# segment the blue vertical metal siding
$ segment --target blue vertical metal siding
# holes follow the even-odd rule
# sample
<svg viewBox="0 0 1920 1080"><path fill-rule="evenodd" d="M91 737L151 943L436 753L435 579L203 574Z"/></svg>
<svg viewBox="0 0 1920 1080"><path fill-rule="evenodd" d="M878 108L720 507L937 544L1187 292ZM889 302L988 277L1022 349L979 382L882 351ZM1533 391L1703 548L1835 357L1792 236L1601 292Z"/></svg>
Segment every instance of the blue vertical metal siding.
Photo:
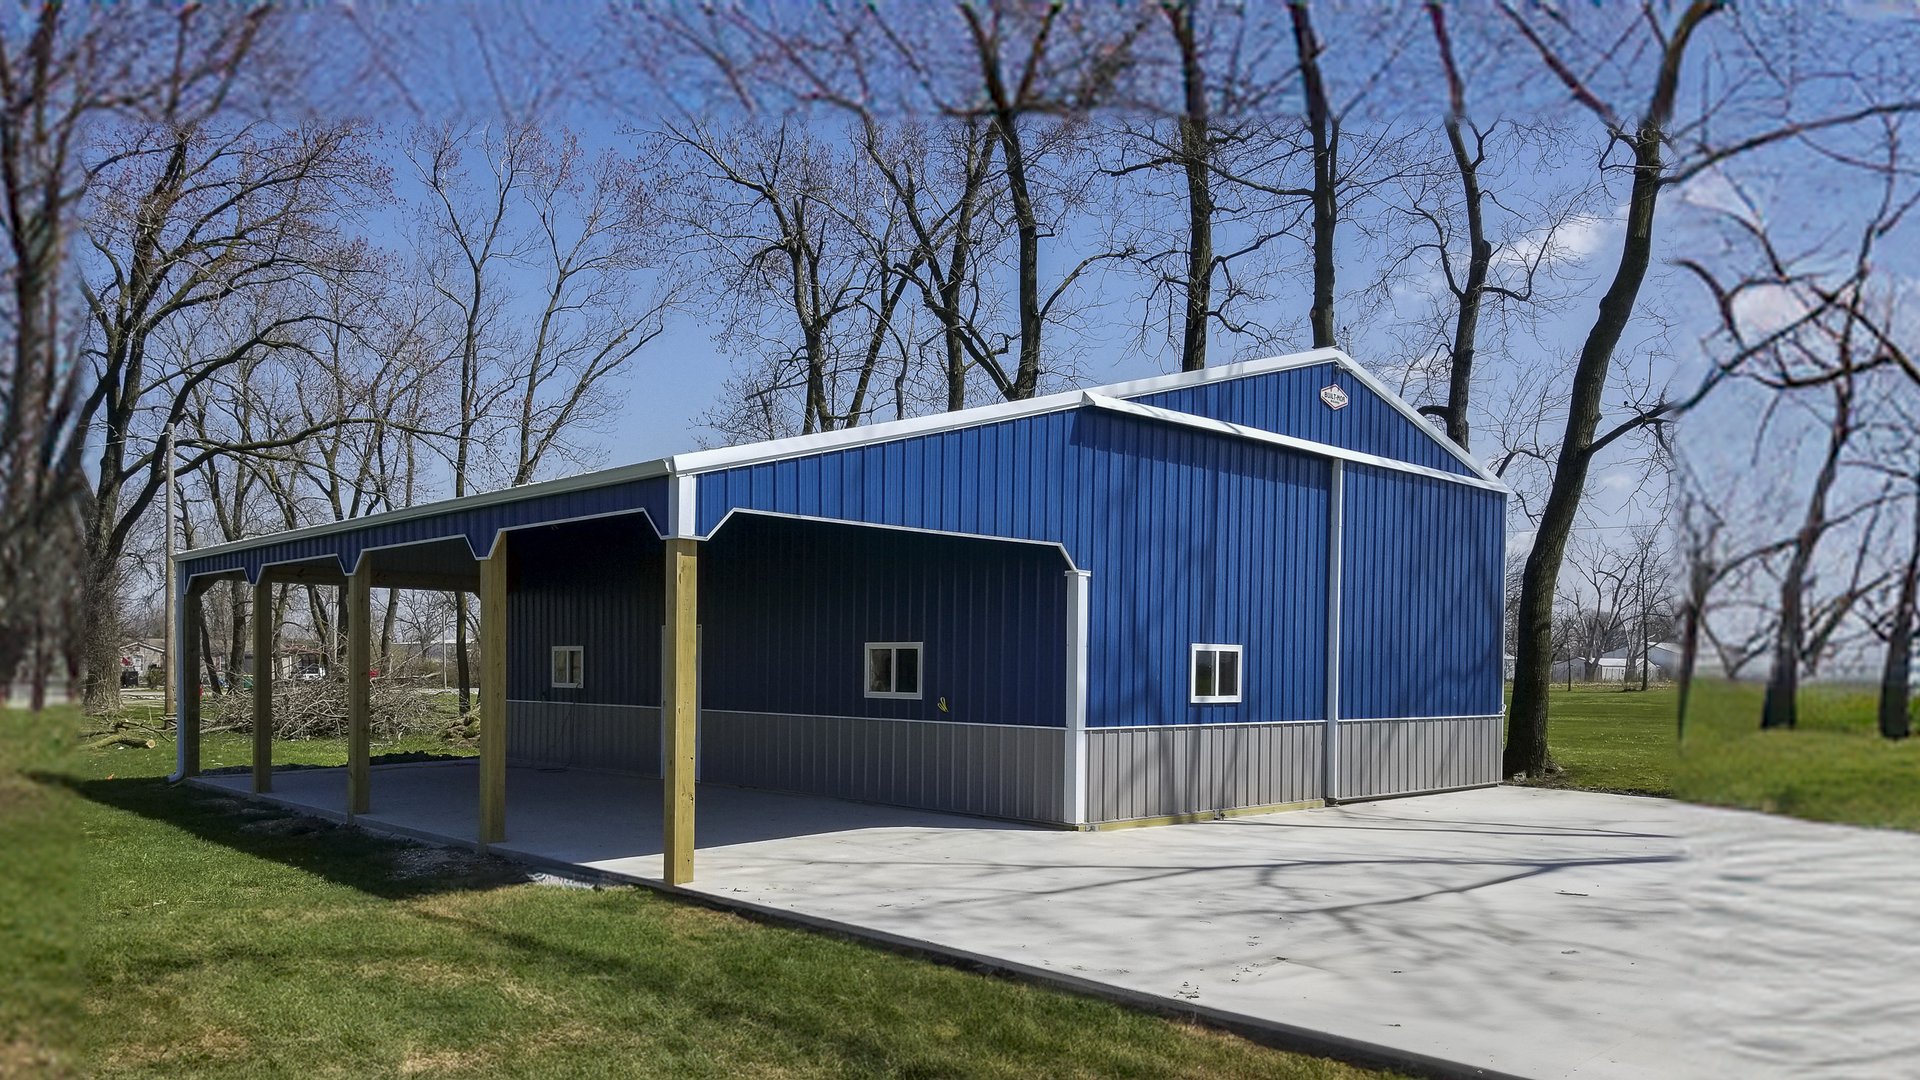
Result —
<svg viewBox="0 0 1920 1080"><path fill-rule="evenodd" d="M1472 475L1472 471L1435 438L1434 431L1402 414L1349 371L1331 362L1200 385L1139 397L1140 404L1181 411L1429 467L1460 475ZM1336 411L1320 400L1320 390L1331 383L1344 388L1350 403Z"/></svg>
<svg viewBox="0 0 1920 1080"><path fill-rule="evenodd" d="M1163 425L1094 421L1083 432L1082 445L1108 450L1091 458L1081 492L1100 508L1098 529L1082 543L1091 572L1089 725L1093 727L1300 720L1321 717L1324 710L1329 465L1326 461L1266 446ZM1190 647L1197 642L1243 646L1243 695L1240 704L1190 704Z"/></svg>
<svg viewBox="0 0 1920 1080"><path fill-rule="evenodd" d="M1093 410L1073 410L706 474L699 481L700 526L711 531L733 508L1059 542L1080 568L1092 570L1089 723L1095 726L1307 719L1321 715L1324 700L1328 462L1279 448ZM1188 649L1195 642L1239 643L1245 646L1246 690L1241 704L1188 705ZM1064 622L1043 622L1035 639L1012 644L1016 650L1051 646L1064 631Z"/></svg>
<svg viewBox="0 0 1920 1080"><path fill-rule="evenodd" d="M653 477L605 486L384 523L375 519L360 527L319 536L292 539L258 548L183 561L189 576L242 569L254 581L263 565L335 556L344 574L352 568L362 550L461 536L479 556L485 557L497 531L536 523L643 511L657 530L666 520L668 479Z"/></svg>
<svg viewBox="0 0 1920 1080"><path fill-rule="evenodd" d="M1342 718L1494 716L1502 711L1502 641L1505 503L1500 493L1394 471L1349 464L1344 475L1340 700Z"/></svg>
<svg viewBox="0 0 1920 1080"><path fill-rule="evenodd" d="M700 589L704 710L1054 726L1064 724L1066 567L1058 551L1049 547L738 514L702 548ZM870 641L923 641L922 696L917 700L866 698L864 644Z"/></svg>
<svg viewBox="0 0 1920 1080"><path fill-rule="evenodd" d="M663 545L643 518L630 516L517 531L510 538L508 697L523 701L658 706L660 698L660 630L663 614ZM583 647L583 687L576 689L551 687L551 648L571 645Z"/></svg>

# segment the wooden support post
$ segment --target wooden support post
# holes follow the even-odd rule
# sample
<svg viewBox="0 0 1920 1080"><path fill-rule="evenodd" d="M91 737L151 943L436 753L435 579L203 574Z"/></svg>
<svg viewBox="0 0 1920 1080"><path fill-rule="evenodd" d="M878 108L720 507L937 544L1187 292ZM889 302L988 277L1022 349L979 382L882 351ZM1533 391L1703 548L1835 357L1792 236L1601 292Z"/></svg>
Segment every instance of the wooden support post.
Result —
<svg viewBox="0 0 1920 1080"><path fill-rule="evenodd" d="M695 779L698 706L696 653L698 641L698 542L690 539L665 540L665 627L667 638L662 676L662 724L666 734L663 767L664 808L663 823L663 876L668 884L683 884L693 878L695 839Z"/></svg>
<svg viewBox="0 0 1920 1080"><path fill-rule="evenodd" d="M480 820L479 841L483 845L505 841L505 803L508 627L507 622L507 580L508 537L503 533L497 538L490 557L480 562L480 739L479 782Z"/></svg>
<svg viewBox="0 0 1920 1080"><path fill-rule="evenodd" d="M367 814L370 802L370 687L371 647L371 559L363 556L358 569L351 575L345 589L345 609L347 625L346 660L348 783L348 815Z"/></svg>
<svg viewBox="0 0 1920 1080"><path fill-rule="evenodd" d="M257 793L270 792L271 785L273 721L272 716L272 685L274 669L275 619L273 600L273 580L263 568L253 588L253 739L252 790Z"/></svg>
<svg viewBox="0 0 1920 1080"><path fill-rule="evenodd" d="M176 694L176 732L178 740L177 773L179 778L201 775L201 644L199 632L202 598L209 581L192 581L179 595L183 597L176 619L176 669L173 683Z"/></svg>

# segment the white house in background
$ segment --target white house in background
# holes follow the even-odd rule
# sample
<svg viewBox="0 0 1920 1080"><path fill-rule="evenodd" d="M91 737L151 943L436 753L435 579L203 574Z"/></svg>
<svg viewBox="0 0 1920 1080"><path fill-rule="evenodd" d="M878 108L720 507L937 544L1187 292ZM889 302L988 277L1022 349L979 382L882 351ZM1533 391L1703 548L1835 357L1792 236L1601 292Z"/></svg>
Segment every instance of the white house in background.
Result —
<svg viewBox="0 0 1920 1080"><path fill-rule="evenodd" d="M1609 682L1639 679L1642 654L1639 646L1626 646L1603 654L1596 662L1597 670L1593 681ZM1682 650L1678 645L1666 642L1649 642L1645 647L1645 658L1651 669L1651 678L1655 681L1670 681L1678 678L1682 660ZM1696 673L1708 674L1702 668L1708 666L1696 657Z"/></svg>

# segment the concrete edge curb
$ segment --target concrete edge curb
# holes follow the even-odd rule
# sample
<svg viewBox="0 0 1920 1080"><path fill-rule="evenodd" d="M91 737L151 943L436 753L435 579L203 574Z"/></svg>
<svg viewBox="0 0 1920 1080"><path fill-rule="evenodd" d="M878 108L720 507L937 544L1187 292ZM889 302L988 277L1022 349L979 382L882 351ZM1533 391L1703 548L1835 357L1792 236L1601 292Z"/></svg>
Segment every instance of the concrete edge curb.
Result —
<svg viewBox="0 0 1920 1080"><path fill-rule="evenodd" d="M1109 984L1048 968L1017 962L842 921L644 877L601 869L497 845L490 846L295 803L274 794L234 790L195 776L180 782L202 791L271 805L297 815L354 828L370 835L491 854L522 865L597 884L639 887L761 922L787 926L853 940L946 965L1017 980L1082 996L1105 1000L1159 1016L1202 1023L1272 1048L1336 1059L1358 1066L1385 1069L1443 1080L1526 1080L1520 1076L1381 1044Z"/></svg>

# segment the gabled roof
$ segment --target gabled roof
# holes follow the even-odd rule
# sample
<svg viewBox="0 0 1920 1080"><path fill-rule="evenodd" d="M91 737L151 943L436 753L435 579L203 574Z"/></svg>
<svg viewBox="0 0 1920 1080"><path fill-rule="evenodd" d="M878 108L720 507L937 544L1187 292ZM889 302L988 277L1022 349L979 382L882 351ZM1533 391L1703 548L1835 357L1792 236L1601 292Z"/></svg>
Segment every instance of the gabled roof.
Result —
<svg viewBox="0 0 1920 1080"><path fill-rule="evenodd" d="M183 561L381 526L662 477L691 477L746 465L779 461L1085 407L1104 408L1201 428L1231 437L1254 439L1324 456L1385 466L1508 493L1504 483L1342 350L1327 348L1127 381L1033 398L832 431L679 454L634 464L314 526L178 553L176 560ZM1465 476L1317 442L1178 412L1131 404L1129 399L1329 363L1343 369L1465 468Z"/></svg>

